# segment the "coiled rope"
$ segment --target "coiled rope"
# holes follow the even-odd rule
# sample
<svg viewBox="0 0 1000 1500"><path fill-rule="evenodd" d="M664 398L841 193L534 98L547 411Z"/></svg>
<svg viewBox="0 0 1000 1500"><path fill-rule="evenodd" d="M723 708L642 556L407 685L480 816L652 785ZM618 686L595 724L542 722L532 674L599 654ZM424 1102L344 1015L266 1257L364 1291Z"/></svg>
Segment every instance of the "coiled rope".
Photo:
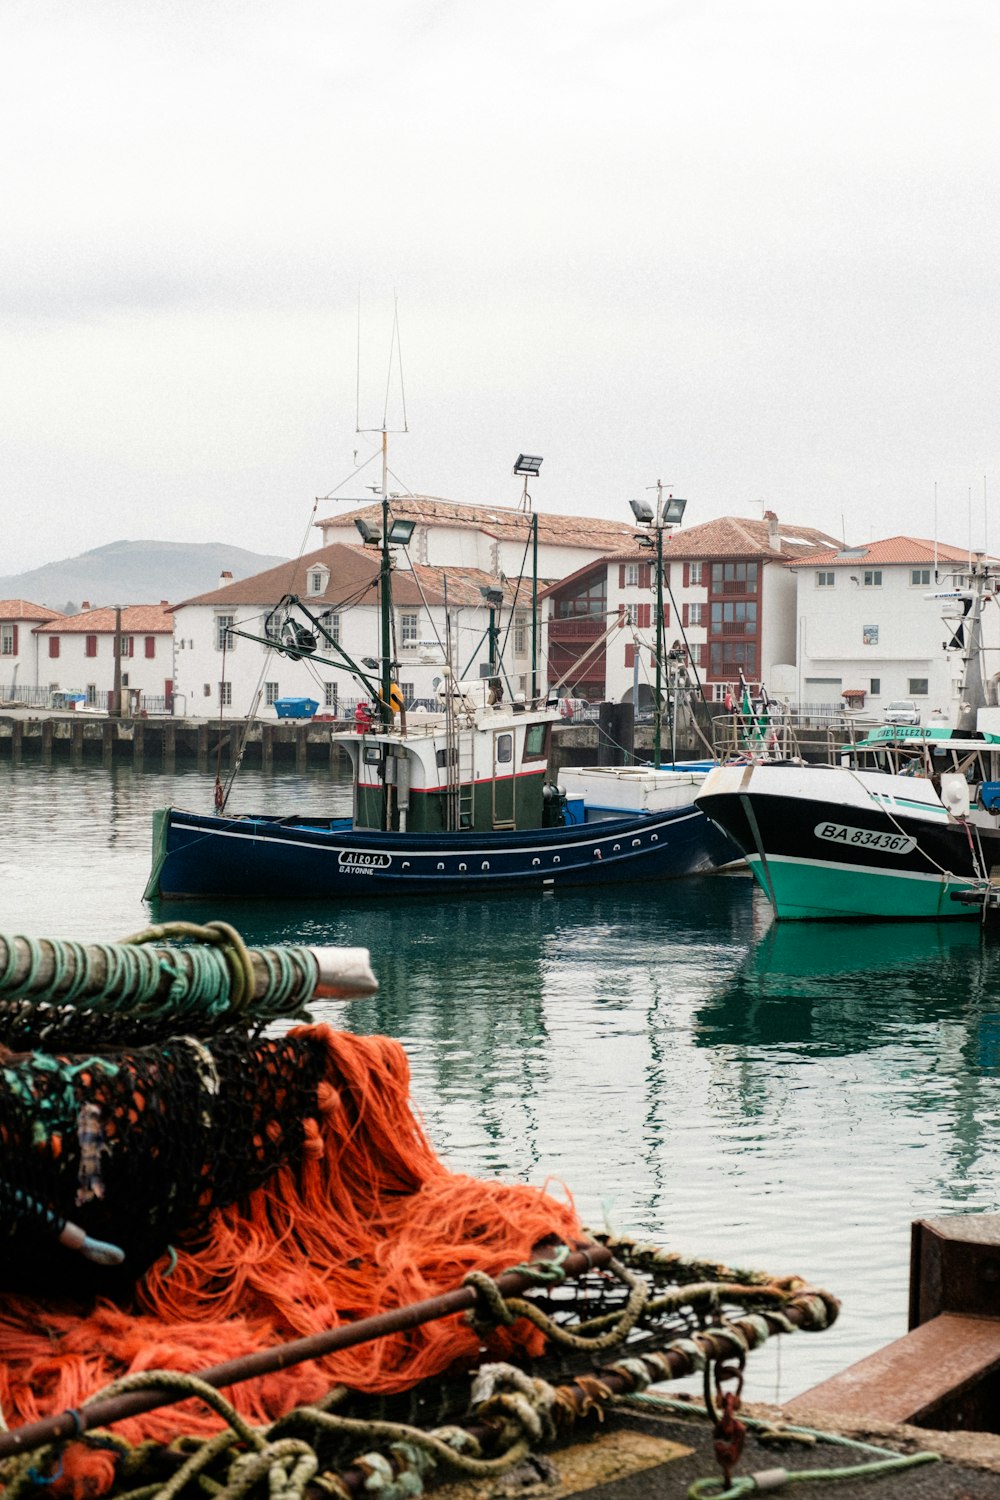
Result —
<svg viewBox="0 0 1000 1500"><path fill-rule="evenodd" d="M22 1027L34 1017L52 1019L46 1007L73 1007L94 1015L184 1030L192 1024L211 1029L233 1024L262 1025L280 1017L309 1018L303 1007L315 988L319 970L314 952L306 947L278 947L254 951L265 973L259 983L250 951L237 930L221 920L200 925L181 921L146 928L115 943L84 944L77 941L0 936L0 1016L15 1015ZM172 948L151 945L180 944Z"/></svg>

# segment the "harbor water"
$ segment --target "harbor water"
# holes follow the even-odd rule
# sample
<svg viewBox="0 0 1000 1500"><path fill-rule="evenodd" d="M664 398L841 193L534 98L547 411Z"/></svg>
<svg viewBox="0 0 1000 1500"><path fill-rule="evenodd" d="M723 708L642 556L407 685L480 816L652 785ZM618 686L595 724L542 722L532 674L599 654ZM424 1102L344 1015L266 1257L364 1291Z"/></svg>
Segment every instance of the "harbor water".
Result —
<svg viewBox="0 0 1000 1500"><path fill-rule="evenodd" d="M533 1182L573 1196L586 1224L645 1236L674 1250L780 1274L799 1273L843 1298L842 1318L831 1332L777 1340L749 1360L747 1392L755 1400L786 1400L905 1331L910 1223L916 1217L1000 1209L1000 947L973 922L913 925L771 924L768 907L744 873L628 889L438 902L318 904L285 901L144 904L153 808L169 802L207 812L212 806L212 778L190 770L175 774L0 761L0 932L108 941L156 921L227 919L252 943L299 941L367 946L381 986L377 997L315 1013L353 1031L391 1033L410 1054L415 1101L438 1152L455 1171ZM350 787L321 776L245 772L230 802L230 811L347 812Z"/></svg>

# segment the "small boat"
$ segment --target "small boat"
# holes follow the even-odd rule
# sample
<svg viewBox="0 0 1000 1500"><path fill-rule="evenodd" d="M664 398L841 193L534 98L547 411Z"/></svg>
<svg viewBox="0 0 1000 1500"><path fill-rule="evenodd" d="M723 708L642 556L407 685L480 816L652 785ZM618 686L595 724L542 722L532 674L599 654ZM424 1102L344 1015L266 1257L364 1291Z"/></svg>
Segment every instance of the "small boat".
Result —
<svg viewBox="0 0 1000 1500"><path fill-rule="evenodd" d="M349 668L371 696L371 712L357 715L354 729L332 734L351 759L353 816L228 814L221 794L213 814L164 808L154 814L153 862L145 899L213 896L327 898L470 893L643 881L706 872L740 857L730 840L694 803L705 769L631 768L628 797L609 800L612 778L601 768L566 773L566 788L553 784L549 769L552 727L560 718L558 702L506 700L500 676L465 685L444 665L439 711L405 712L389 651L394 530L383 465L383 528L371 540L381 551L380 590L383 650L381 660L352 661L301 598L287 595L266 620L263 637L232 631L287 655Z"/></svg>
<svg viewBox="0 0 1000 1500"><path fill-rule="evenodd" d="M843 750L838 764L820 765L745 757L743 763L718 766L707 775L696 804L738 844L779 919L935 919L973 917L993 903L995 873L1000 876L1000 707L984 703L981 619L983 600L996 591L985 563L974 562L963 587L935 595L947 620L962 619L948 649L962 653L964 672L954 724L884 725Z"/></svg>

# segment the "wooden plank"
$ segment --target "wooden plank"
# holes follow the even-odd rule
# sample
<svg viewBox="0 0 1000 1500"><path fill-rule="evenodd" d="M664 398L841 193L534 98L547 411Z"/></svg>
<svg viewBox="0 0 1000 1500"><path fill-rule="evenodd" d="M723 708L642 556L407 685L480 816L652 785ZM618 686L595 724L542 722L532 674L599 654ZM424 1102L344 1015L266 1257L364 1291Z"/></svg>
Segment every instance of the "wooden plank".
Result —
<svg viewBox="0 0 1000 1500"><path fill-rule="evenodd" d="M917 1424L930 1422L936 1409L944 1407L1000 1371L1000 1320L944 1312L838 1374L794 1398L785 1408L787 1414L827 1412L840 1418Z"/></svg>

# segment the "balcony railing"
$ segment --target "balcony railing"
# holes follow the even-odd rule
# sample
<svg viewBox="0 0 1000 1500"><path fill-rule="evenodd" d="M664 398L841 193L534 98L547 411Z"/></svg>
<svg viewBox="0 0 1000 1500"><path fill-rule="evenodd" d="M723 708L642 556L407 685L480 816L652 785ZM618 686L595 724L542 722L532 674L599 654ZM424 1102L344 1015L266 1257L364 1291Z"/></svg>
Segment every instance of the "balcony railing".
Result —
<svg viewBox="0 0 1000 1500"><path fill-rule="evenodd" d="M727 580L718 585L710 586L710 597L721 595L729 596L736 595L751 597L756 597L758 593L758 583L745 580Z"/></svg>
<svg viewBox="0 0 1000 1500"><path fill-rule="evenodd" d="M548 629L550 640L595 640L604 635L610 626L606 615L561 619L553 618L548 621Z"/></svg>
<svg viewBox="0 0 1000 1500"><path fill-rule="evenodd" d="M710 630L708 638L713 639L721 637L738 637L755 636L757 632L757 621L732 621L724 622L721 626L713 625Z"/></svg>

